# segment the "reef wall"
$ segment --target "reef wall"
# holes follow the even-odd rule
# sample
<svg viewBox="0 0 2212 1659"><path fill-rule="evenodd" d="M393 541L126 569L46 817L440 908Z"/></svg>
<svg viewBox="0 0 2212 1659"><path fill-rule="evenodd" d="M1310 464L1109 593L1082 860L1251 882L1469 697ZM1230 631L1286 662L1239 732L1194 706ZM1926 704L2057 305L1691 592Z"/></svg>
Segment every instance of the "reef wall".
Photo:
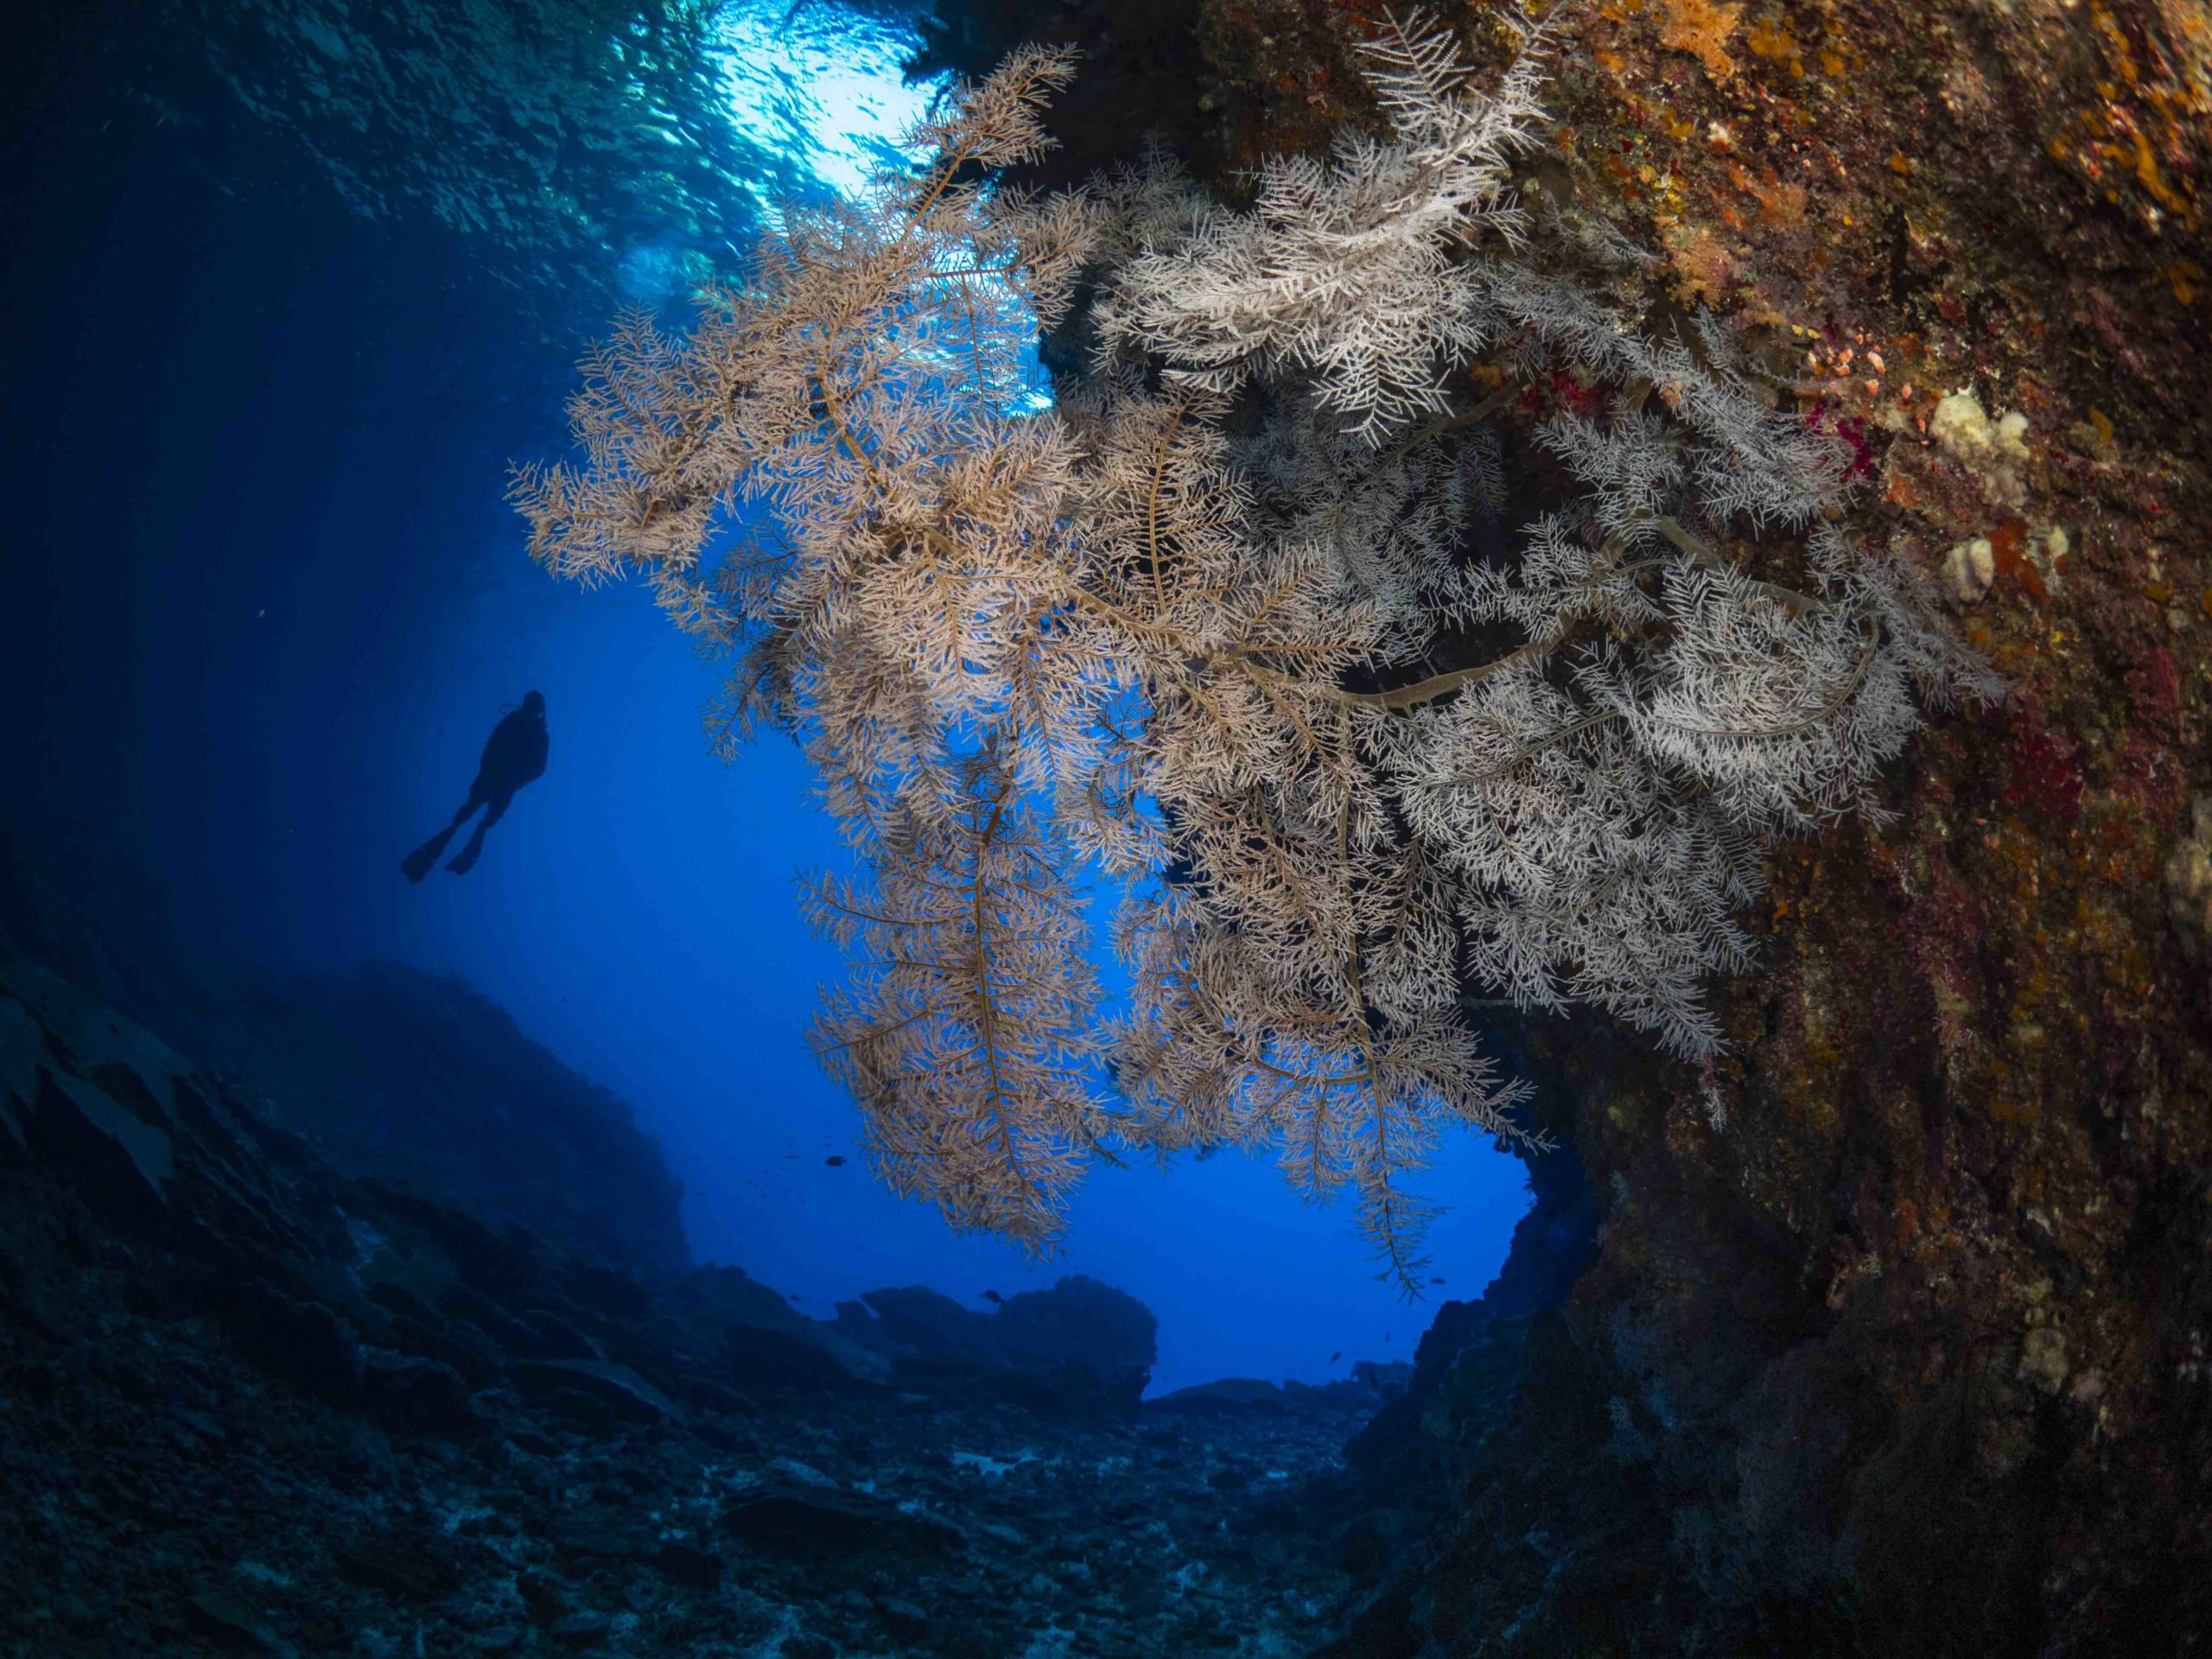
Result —
<svg viewBox="0 0 2212 1659"><path fill-rule="evenodd" d="M1666 260L1651 308L1717 306L1747 326L1783 400L1853 447L1858 536L1890 542L1924 569L2012 690L1996 710L1939 715L1892 772L1887 823L1854 823L1780 850L1760 915L1761 966L1725 995L1732 1055L1706 1080L1586 1021L1521 1032L1553 1126L1579 1154L1605 1214L1593 1262L1558 1312L1440 1318L1388 1462L1427 1469L1427 1543L1400 1541L1344 1655L1722 1650L2054 1652L2185 1650L2212 1623L2212 765L2205 741L2212 616L2204 171L2212 152L2212 13L2198 0L1948 0L1912 7L1821 1L1595 0L1561 9L1554 127L1526 166L1529 188L1604 214ZM1162 63L1192 67L1162 128L1226 189L1267 150L1314 147L1372 117L1351 55L1384 9L1325 0L1205 0L1171 18L1069 8L973 20L959 41L979 69L1021 29L1084 43L1084 110L1149 88ZM1078 115L1063 175L1108 162L1103 123ZM1440 15L1477 42L1497 41L1493 6L1462 3Z"/></svg>

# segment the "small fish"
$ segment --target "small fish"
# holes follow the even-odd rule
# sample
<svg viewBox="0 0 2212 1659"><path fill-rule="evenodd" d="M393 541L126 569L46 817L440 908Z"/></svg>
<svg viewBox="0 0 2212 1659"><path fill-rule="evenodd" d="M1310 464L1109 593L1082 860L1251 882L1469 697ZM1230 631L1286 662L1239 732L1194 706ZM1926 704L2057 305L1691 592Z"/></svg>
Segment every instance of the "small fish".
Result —
<svg viewBox="0 0 2212 1659"><path fill-rule="evenodd" d="M982 1298L995 1305L1001 1305L1003 1301L1001 1295L995 1290L987 1289L982 1293Z"/></svg>
<svg viewBox="0 0 2212 1659"><path fill-rule="evenodd" d="M1330 1357L1330 1363L1333 1363L1340 1360L1342 1356L1342 1351L1338 1351L1332 1353Z"/></svg>
<svg viewBox="0 0 2212 1659"><path fill-rule="evenodd" d="M845 1165L847 1159L842 1154L831 1154L825 1159L825 1165L830 1167L840 1167Z"/></svg>
<svg viewBox="0 0 2212 1659"><path fill-rule="evenodd" d="M1440 1286L1443 1285L1447 1281L1444 1276L1434 1276L1430 1281L1431 1286Z"/></svg>

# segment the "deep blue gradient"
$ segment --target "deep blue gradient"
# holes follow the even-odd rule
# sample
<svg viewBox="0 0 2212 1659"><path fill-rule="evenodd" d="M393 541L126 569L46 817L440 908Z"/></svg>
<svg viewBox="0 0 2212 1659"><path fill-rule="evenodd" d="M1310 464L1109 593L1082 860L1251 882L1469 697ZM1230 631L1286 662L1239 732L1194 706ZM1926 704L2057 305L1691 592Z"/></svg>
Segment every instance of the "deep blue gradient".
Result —
<svg viewBox="0 0 2212 1659"><path fill-rule="evenodd" d="M520 525L501 500L507 461L557 454L570 362L619 293L667 286L683 238L633 224L604 245L605 287L584 295L530 288L501 247L407 207L365 219L267 129L178 130L130 90L89 22L67 36L70 57L27 62L6 176L4 303L12 327L0 461L10 509L0 659L6 817L33 838L85 832L166 882L184 925L225 950L302 966L386 957L469 978L563 1058L632 1101L689 1189L684 1217L698 1257L736 1262L816 1311L875 1285L925 1283L966 1299L1084 1271L1131 1290L1160 1316L1163 1388L1229 1373L1319 1380L1363 1357L1405 1357L1428 1316L1381 1285L1343 1210L1304 1206L1267 1162L1237 1155L1098 1173L1079 1198L1065 1255L1041 1267L884 1193L858 1157L854 1111L817 1071L802 1040L817 985L840 970L798 921L793 874L841 856L791 746L770 741L728 768L709 758L696 715L714 675L635 589L589 593L556 584L523 558ZM549 701L551 765L494 830L475 873L406 885L397 860L457 806L499 707L535 686ZM1422 1189L1452 1206L1432 1239L1442 1295L1473 1295L1496 1270L1525 1200L1521 1165L1478 1140L1459 1139Z"/></svg>

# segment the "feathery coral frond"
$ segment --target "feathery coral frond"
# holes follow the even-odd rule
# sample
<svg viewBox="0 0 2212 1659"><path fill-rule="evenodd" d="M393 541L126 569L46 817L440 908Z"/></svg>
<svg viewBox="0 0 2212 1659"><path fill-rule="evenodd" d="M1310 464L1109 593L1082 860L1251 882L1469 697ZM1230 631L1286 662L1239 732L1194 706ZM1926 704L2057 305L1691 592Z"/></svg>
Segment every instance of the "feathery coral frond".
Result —
<svg viewBox="0 0 2212 1659"><path fill-rule="evenodd" d="M868 1152L893 1190L933 1202L957 1230L988 1230L1041 1252L1058 1236L1067 1195L1088 1158L1110 1134L1110 1119L1088 1075L1096 981L1084 954L1079 906L1050 833L1025 810L1013 779L986 753L958 766L957 797L929 811L896 811L881 825L874 882L865 887L821 879L807 890L815 925L861 960L855 989L830 997L813 1029L816 1051L862 1108Z"/></svg>
<svg viewBox="0 0 2212 1659"><path fill-rule="evenodd" d="M1073 70L1067 54L1032 48L944 100L861 201L790 209L741 283L712 296L687 334L632 315L590 356L569 411L582 459L514 476L537 559L584 583L639 573L675 620L735 664L709 724L718 751L769 725L798 736L869 880L810 888L813 918L855 957L853 987L826 998L816 1044L859 1104L884 1179L966 1227L1050 1249L1080 1173L1106 1147L1267 1146L1307 1196L1349 1193L1389 1277L1415 1291L1428 1206L1407 1187L1448 1125L1519 1138L1518 1087L1500 1083L1459 1009L1469 984L1530 1010L1601 1007L1693 1059L1719 1046L1707 988L1753 960L1738 923L1770 840L1861 810L1929 704L2000 689L1950 636L1908 571L1840 533L1846 486L1836 448L1768 401L1717 319L1656 336L1618 295L1618 277L1649 262L1609 227L1521 213L1509 170L1535 127L1551 46L1546 26L1517 11L1518 55L1485 91L1447 33L1420 16L1389 26L1368 53L1390 136L1268 163L1249 212L1212 202L1160 154L1078 194L1035 200L988 176L1046 145L1042 105ZM1127 886L1118 941L1135 982L1128 1009L1101 1026L1073 873L1088 864ZM1093 370L1039 396L1027 352L1037 318L1092 331ZM1493 349L1491 395L1463 407L1459 372ZM1532 422L1523 385L1580 389ZM1503 518L1535 494L1517 537Z"/></svg>

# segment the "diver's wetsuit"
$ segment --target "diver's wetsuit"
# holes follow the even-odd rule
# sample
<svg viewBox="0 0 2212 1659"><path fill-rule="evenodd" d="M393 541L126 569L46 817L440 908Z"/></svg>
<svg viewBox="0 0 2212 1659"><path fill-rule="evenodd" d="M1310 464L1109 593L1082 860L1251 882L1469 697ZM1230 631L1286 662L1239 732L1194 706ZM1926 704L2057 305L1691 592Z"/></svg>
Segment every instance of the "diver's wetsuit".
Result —
<svg viewBox="0 0 2212 1659"><path fill-rule="evenodd" d="M521 706L502 718L486 741L467 799L448 826L408 855L401 868L410 880L419 882L436 861L455 830L480 805L487 810L463 849L446 867L459 874L472 869L481 853L486 831L504 815L516 791L544 773L549 751L544 700L536 690L527 693Z"/></svg>

